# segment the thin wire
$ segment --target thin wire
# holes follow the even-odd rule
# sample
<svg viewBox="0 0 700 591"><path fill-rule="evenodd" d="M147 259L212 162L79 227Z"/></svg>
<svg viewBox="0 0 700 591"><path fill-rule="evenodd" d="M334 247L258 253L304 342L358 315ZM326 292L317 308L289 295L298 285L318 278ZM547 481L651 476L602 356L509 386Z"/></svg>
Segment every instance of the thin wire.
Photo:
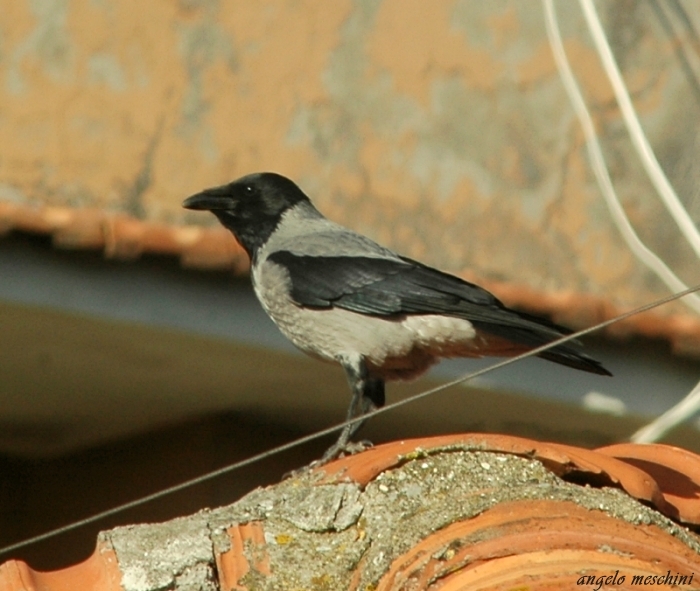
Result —
<svg viewBox="0 0 700 591"><path fill-rule="evenodd" d="M594 173L613 220L628 246L635 256L658 276L669 288L672 292L678 292L687 288L686 284L676 276L664 262L639 239L618 199L608 172L592 119L572 71L564 49L552 0L543 0L547 33L560 76L573 108L578 118L586 139L586 146ZM700 298L694 296L683 302L695 312L700 313Z"/></svg>
<svg viewBox="0 0 700 591"><path fill-rule="evenodd" d="M680 292L629 311L585 329L576 332L516 356L506 359L443 384L385 406L352 420L345 421L271 449L246 459L129 502L117 506L85 518L7 546L0 548L0 556L8 553L96 522L114 515L202 483L258 462L340 430L349 425L390 411L396 408L435 394L443 390L519 361L536 355L559 345L604 328L612 324L652 309L700 290L700 284Z"/></svg>
<svg viewBox="0 0 700 591"><path fill-rule="evenodd" d="M595 45L612 86L619 107L632 142L649 177L666 207L694 252L700 258L700 233L680 201L659 163L644 133L632 102L603 29L596 9L592 0L579 0L582 9Z"/></svg>

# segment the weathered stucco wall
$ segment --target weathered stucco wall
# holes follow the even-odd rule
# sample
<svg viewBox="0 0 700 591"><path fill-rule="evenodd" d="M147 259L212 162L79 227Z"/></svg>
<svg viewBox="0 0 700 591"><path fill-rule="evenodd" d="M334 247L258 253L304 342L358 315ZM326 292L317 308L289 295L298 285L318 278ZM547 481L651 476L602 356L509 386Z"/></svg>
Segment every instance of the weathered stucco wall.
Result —
<svg viewBox="0 0 700 591"><path fill-rule="evenodd" d="M189 193L257 170L275 170L297 179L326 214L414 256L448 269L550 290L571 290L608 299L619 305L643 304L667 290L633 258L619 236L591 174L580 127L563 90L548 43L541 3L520 1L408 0L313 2L309 1L125 0L0 0L0 200L20 204L96 207L164 223L213 223L211 216L186 215L179 204ZM693 164L697 151L698 98L674 55L674 40L665 34L648 3L618 2L598 5L610 38L644 126L673 183L698 214ZM577 4L558 2L557 7L566 49L602 136L613 179L637 231L689 282L697 281L697 261L659 203L630 146L611 92ZM700 5L686 3L691 18L700 18Z"/></svg>

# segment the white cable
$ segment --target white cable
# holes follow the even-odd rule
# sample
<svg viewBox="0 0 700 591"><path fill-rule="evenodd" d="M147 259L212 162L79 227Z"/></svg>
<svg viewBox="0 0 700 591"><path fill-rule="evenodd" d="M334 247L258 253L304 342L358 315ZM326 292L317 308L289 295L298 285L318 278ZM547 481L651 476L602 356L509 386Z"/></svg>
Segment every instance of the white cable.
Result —
<svg viewBox="0 0 700 591"><path fill-rule="evenodd" d="M700 411L700 381L695 387L685 398L651 422L640 429L632 435L631 441L635 443L649 443L657 441L661 438L669 431L678 425L684 422Z"/></svg>
<svg viewBox="0 0 700 591"><path fill-rule="evenodd" d="M548 36L560 75L573 107L582 125L593 170L615 223L632 251L646 266L652 269L672 290L684 285L663 262L639 240L619 202L610 179L590 115L574 77L564 51L552 0L543 0ZM634 434L631 440L640 443L649 443L659 439L672 428L688 419L700 409L700 384L680 402ZM700 311L700 298L692 296L685 299L686 304L696 311Z"/></svg>
<svg viewBox="0 0 700 591"><path fill-rule="evenodd" d="M595 45L613 89L626 126L632 142L651 181L682 233L700 259L700 233L674 191L660 165L643 131L634 107L601 24L598 14L592 0L579 0L583 12Z"/></svg>
<svg viewBox="0 0 700 591"><path fill-rule="evenodd" d="M642 128L637 114L601 24L599 16L592 0L579 0L583 12L595 45L614 91L616 99L632 142L649 177L662 200L696 254L700 257L700 234L675 192L658 162ZM657 441L678 425L688 420L700 410L700 381L693 390L681 401L632 435L631 441L639 443L648 443Z"/></svg>
<svg viewBox="0 0 700 591"><path fill-rule="evenodd" d="M632 227L616 195L615 190L606 167L604 158L597 137L592 119L573 74L564 49L552 0L543 0L546 19L546 27L549 40L559 73L572 105L578 117L586 139L586 145L592 168L611 214L612 218L633 254L650 269L674 292L682 290L687 287L657 255L644 245ZM695 312L700 313L700 298L695 295L683 300Z"/></svg>

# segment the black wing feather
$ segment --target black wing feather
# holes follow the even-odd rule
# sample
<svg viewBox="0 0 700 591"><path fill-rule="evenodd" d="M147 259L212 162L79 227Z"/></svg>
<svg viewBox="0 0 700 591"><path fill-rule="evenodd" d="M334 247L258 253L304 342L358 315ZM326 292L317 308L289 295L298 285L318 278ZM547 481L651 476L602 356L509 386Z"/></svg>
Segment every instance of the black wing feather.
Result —
<svg viewBox="0 0 700 591"><path fill-rule="evenodd" d="M537 347L571 332L567 329L540 318L506 308L497 298L481 287L407 258L394 259L356 256L312 256L298 255L289 251L279 251L269 255L268 260L284 267L289 273L292 299L301 306L319 309L340 308L366 315L398 317L407 315L440 314L463 318L469 321L479 330L526 346ZM610 375L600 364L575 350L570 342L543 353L541 357L566 365L598 374Z"/></svg>
<svg viewBox="0 0 700 591"><path fill-rule="evenodd" d="M481 311L475 306L503 306L494 296L480 287L408 259L395 260L383 258L343 256L309 256L297 255L289 251L279 251L270 255L268 260L281 265L288 270L292 286L292 297L299 305L321 308L338 307L370 315L396 315L438 313L453 314L472 304L475 315Z"/></svg>

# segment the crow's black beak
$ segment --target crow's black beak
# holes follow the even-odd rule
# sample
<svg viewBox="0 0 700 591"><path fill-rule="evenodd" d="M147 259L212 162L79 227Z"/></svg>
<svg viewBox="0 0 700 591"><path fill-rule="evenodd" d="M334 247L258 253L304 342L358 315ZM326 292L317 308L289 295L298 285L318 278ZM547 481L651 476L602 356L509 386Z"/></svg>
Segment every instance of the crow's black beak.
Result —
<svg viewBox="0 0 700 591"><path fill-rule="evenodd" d="M227 185L222 186L205 190L188 198L183 202L182 206L187 209L194 210L207 210L211 211L231 208L232 202L230 189Z"/></svg>

